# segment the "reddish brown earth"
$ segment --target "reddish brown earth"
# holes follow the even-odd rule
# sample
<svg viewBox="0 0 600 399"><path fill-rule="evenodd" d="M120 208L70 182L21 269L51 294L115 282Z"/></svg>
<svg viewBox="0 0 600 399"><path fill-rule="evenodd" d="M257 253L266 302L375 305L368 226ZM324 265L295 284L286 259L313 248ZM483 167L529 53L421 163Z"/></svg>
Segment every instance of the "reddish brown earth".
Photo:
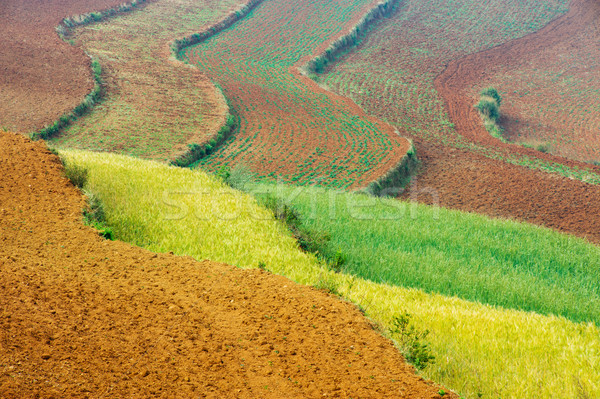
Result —
<svg viewBox="0 0 600 399"><path fill-rule="evenodd" d="M442 146L437 142L416 138L417 152L424 165L417 179L419 190L427 189L436 193L439 198L439 204L446 207L527 221L587 238L594 242L600 242L600 187L575 180L555 176L487 158L472 152ZM508 154L518 153L569 166L598 171L597 167L510 144L505 144L489 135L483 126L480 117L473 107L472 89L485 79L487 72L537 50L554 45L576 34L581 27L598 22L600 4L591 0L574 0L568 13L535 33L500 46L453 61L436 80L436 88L443 96L451 119L459 134L471 141ZM412 192L405 195L416 197L425 202L431 203L433 197L424 193Z"/></svg>
<svg viewBox="0 0 600 399"><path fill-rule="evenodd" d="M303 184L311 183L340 188L363 188L397 166L410 148L410 143L388 124L368 115L351 100L323 89L300 72L299 68L350 31L377 2L361 2L353 0L327 2L285 0L276 2L264 2L257 6L251 16L238 22L234 28L223 32L207 42L187 49L184 56L222 86L225 94L241 121L239 130L231 140L201 162L202 166L213 171L242 164L261 177L280 177L287 182Z"/></svg>
<svg viewBox="0 0 600 399"><path fill-rule="evenodd" d="M88 58L82 50L69 45L61 40L55 32L55 28L64 17L105 9L121 4L124 0L1 0L0 5L0 25L2 29L2 40L0 40L0 127L11 129L25 133L31 132L55 121L61 115L75 108L91 90L93 86Z"/></svg>
<svg viewBox="0 0 600 399"><path fill-rule="evenodd" d="M532 35L516 44L504 46L493 53L501 56L500 64L488 67L483 77L475 79L480 87L489 86L497 87L503 93L502 126L511 141L537 144L546 143L551 153L582 161L600 161L600 107L597 102L600 96L600 3L596 1L578 1L572 3L570 14L536 35Z"/></svg>
<svg viewBox="0 0 600 399"><path fill-rule="evenodd" d="M560 231L587 238L592 242L600 243L600 187L499 161L490 159L476 153L449 147L437 146L433 143L416 138L415 142L419 158L422 163L421 170L404 196L429 204L437 204L444 207L489 215L495 217L511 218L553 228Z"/></svg>
<svg viewBox="0 0 600 399"><path fill-rule="evenodd" d="M573 161L510 144L505 144L493 137L484 129L479 115L472 105L476 102L472 94L472 88L480 85L500 70L509 69L511 65L518 64L550 48L568 47L569 43L581 33L591 27L596 27L600 18L600 3L595 0L572 0L568 13L552 22L537 32L482 52L472 54L450 62L446 69L435 79L436 88L444 98L450 116L460 134L471 141L484 145L519 153L575 167L591 168L588 164ZM597 41L592 40L593 45L597 45Z"/></svg>
<svg viewBox="0 0 600 399"><path fill-rule="evenodd" d="M260 270L243 270L227 265L164 254L154 254L121 242L106 241L81 223L81 208L85 204L80 192L63 177L60 161L39 143L33 143L18 134L0 133L0 316L0 398L127 397L201 397L212 398L339 397L439 398L438 388L416 376L390 341L378 335L355 307L326 294Z"/></svg>

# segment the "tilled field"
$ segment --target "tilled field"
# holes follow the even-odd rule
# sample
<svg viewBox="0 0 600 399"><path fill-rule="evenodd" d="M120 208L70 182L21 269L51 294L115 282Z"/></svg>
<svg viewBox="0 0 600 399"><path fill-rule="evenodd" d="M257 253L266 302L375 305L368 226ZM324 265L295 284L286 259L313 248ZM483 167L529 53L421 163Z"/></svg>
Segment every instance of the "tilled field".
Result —
<svg viewBox="0 0 600 399"><path fill-rule="evenodd" d="M50 1L34 0L3 0L0 4L0 26L2 26L2 39L0 43L0 127L26 133L42 128L46 124L51 124L63 114L74 109L93 88L89 60L81 49L75 48L62 41L55 32L55 28L64 17L108 8L121 4L124 0L88 0L70 1L54 0Z"/></svg>
<svg viewBox="0 0 600 399"><path fill-rule="evenodd" d="M223 19L238 7L243 1L187 0L161 0L146 5L142 10L130 12L108 20L75 29L70 38L99 61L103 71L102 76L105 86L102 101L87 114L60 132L51 142L55 146L116 152L165 161L172 160L188 150L189 144L204 144L214 137L224 123L227 111L225 100L211 81L198 69L174 60L171 54L170 43L174 40L205 29Z"/></svg>
<svg viewBox="0 0 600 399"><path fill-rule="evenodd" d="M520 16L512 16L521 24L526 17L539 24L540 31L498 46L516 33L500 26L515 26L515 22L489 4L462 2L464 6L483 7L478 13L482 15L499 15L496 28L489 32L482 31L487 25L473 25L467 17L453 17L456 23L448 25L446 13L454 10L450 2L436 0L425 3L404 2L392 17L385 21L365 39L357 51L351 53L323 77L323 83L343 94L351 96L369 112L403 128L414 139L422 166L414 187L403 194L407 198L417 198L423 202L439 204L446 207L527 221L600 241L600 223L599 210L600 190L597 186L515 165L505 160L523 157L597 173L597 167L510 144L505 144L494 138L485 130L480 117L474 109L473 87L481 87L485 72L501 66L510 54L515 59L562 37L568 37L580 27L593 21L597 6L586 0L576 0L568 13L543 26L553 18L536 9L540 4L529 3L529 8L519 7ZM476 52L487 47L493 47L488 51ZM528 43L540 41L535 47Z"/></svg>
<svg viewBox="0 0 600 399"><path fill-rule="evenodd" d="M510 141L525 143L568 158L583 161L600 161L600 107L597 102L600 97L600 49L597 44L600 40L600 4L595 1L574 1L569 15L540 32L516 43L506 45L494 50L492 54L497 65L485 64L483 77L476 77L477 87L493 86L499 89L504 97L501 123Z"/></svg>
<svg viewBox="0 0 600 399"><path fill-rule="evenodd" d="M185 50L185 57L219 83L239 116L241 127L234 138L200 163L211 170L242 164L256 172L262 177L281 178L288 182L302 184L313 183L340 188L365 186L387 172L399 162L409 149L408 141L400 136L393 127L367 115L352 101L323 89L300 73L298 69L334 41L348 32L376 2L363 0L345 0L340 2L300 1L264 1L248 16L229 29L205 42Z"/></svg>
<svg viewBox="0 0 600 399"><path fill-rule="evenodd" d="M0 320L0 396L8 398L48 397L299 397L372 397L439 398L438 389L415 375L391 342L378 335L355 307L336 298L259 270L249 271L207 261L200 262L167 254L156 254L119 242L106 241L81 223L81 209L84 203L80 193L62 175L62 165L41 145L16 134L0 133Z"/></svg>

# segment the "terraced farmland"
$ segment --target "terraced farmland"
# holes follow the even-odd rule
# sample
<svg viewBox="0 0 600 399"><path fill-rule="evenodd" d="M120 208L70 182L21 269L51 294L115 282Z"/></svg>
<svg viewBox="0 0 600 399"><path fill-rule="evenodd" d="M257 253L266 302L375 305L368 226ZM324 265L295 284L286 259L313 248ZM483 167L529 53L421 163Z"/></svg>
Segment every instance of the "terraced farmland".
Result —
<svg viewBox="0 0 600 399"><path fill-rule="evenodd" d="M105 82L104 99L87 114L62 131L59 136L51 140L55 146L117 152L161 160L172 160L188 150L188 145L208 142L225 122L227 106L221 92L198 70L171 59L169 44L174 40L214 24L235 10L243 2L236 0L220 1L162 0L147 5L142 12L134 12L99 23L77 28L71 40L82 45L85 50L99 61L103 69L102 77Z"/></svg>
<svg viewBox="0 0 600 399"><path fill-rule="evenodd" d="M488 70L501 63L503 50L496 51L497 64L488 60L486 53L476 53L506 41L530 33L554 20L547 29L552 33L552 26L561 24L561 14L572 26L578 26L584 11L566 13L566 2L522 2L506 1L484 2L435 0L427 2L410 1L402 3L391 17L370 33L357 50L350 53L319 79L320 83L354 99L368 112L404 129L415 141L418 154L424 164L413 190L404 195L429 203L435 202L446 207L523 220L551 227L599 241L600 209L594 199L600 196L599 188L571 180L599 182L598 170L589 165L570 161L518 146L505 144L489 135L473 107L476 101L472 93L485 85L480 79ZM589 1L579 0L573 3L577 10L595 10ZM462 80L467 69L470 84ZM467 68L461 61L472 57Z"/></svg>
<svg viewBox="0 0 600 399"><path fill-rule="evenodd" d="M600 6L597 2L589 1L573 4L580 9L580 19L569 34L563 33L549 37L541 34L537 41L532 40L525 49L503 50L503 60L478 82L479 86L492 85L500 89L504 97L503 124L507 136L511 142L522 143L572 159L588 162L600 162L600 108L598 101L600 94L600 50L597 44L600 39L600 31L597 22L600 17Z"/></svg>
<svg viewBox="0 0 600 399"><path fill-rule="evenodd" d="M240 119L240 129L231 141L200 162L201 166L213 171L243 163L262 177L281 178L286 181L301 184L313 183L337 187L359 187L384 174L400 161L408 149L408 143L389 126L364 114L354 103L320 88L297 70L331 42L348 31L377 2L362 0L346 0L337 2L310 0L295 1L291 0L276 1L267 0L257 7L250 15L227 30L203 43L188 49L182 56L219 83Z"/></svg>
<svg viewBox="0 0 600 399"><path fill-rule="evenodd" d="M409 0L401 3L394 14L367 37L357 51L352 52L320 79L323 84L354 99L367 110L405 129L416 137L429 138L446 143L459 140L445 111L443 99L435 88L434 80L444 69L446 64L451 60L498 45L539 29L566 10L567 0L548 3L529 0L519 2L512 0L502 0L490 2L478 2L470 0L433 0L425 1Z"/></svg>
<svg viewBox="0 0 600 399"><path fill-rule="evenodd" d="M1 0L0 5L0 23L2 34L0 42L0 130L7 129L25 133L29 133L55 121L58 117L74 108L93 87L88 59L81 50L70 46L56 35L55 28L65 16L84 13L100 9L112 7L123 2L123 0L82 0L74 1L52 0Z"/></svg>

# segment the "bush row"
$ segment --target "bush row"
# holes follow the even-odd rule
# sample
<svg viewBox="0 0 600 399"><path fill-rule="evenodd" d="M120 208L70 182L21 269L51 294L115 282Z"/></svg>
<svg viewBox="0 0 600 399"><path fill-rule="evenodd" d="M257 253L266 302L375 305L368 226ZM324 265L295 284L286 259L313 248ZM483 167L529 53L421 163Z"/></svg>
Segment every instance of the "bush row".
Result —
<svg viewBox="0 0 600 399"><path fill-rule="evenodd" d="M249 0L246 4L223 20L200 32L173 41L170 46L173 53L176 57L179 55L180 51L187 47L200 43L228 28L247 15L258 5L263 1L261 0Z"/></svg>
<svg viewBox="0 0 600 399"><path fill-rule="evenodd" d="M214 152L216 148L229 138L239 126L239 118L227 100L228 112L225 123L221 127L219 131L208 141L203 144L189 144L186 152L171 162L172 165L183 167L187 167L191 165L206 156Z"/></svg>
<svg viewBox="0 0 600 399"><path fill-rule="evenodd" d="M396 197L401 189L409 182L419 164L414 145L411 143L410 148L405 155L396 166L391 169L383 176L368 185L365 191L369 194L374 196L387 197L389 196Z"/></svg>
<svg viewBox="0 0 600 399"><path fill-rule="evenodd" d="M32 140L47 139L54 136L62 129L67 126L78 118L86 113L95 103L99 101L102 96L101 66L97 60L93 59L91 61L91 66L93 73L94 83L94 87L90 93L84 98L84 100L69 113L63 115L51 125L48 125L31 135Z"/></svg>
<svg viewBox="0 0 600 399"><path fill-rule="evenodd" d="M308 62L305 68L309 74L322 73L327 66L336 59L339 54L349 47L356 45L360 39L365 33L371 23L384 17L388 16L399 2L399 0L385 0L369 11L349 33L337 39L321 54Z"/></svg>
<svg viewBox="0 0 600 399"><path fill-rule="evenodd" d="M123 3L118 6L102 11L88 13L71 16L63 19L60 24L55 28L60 37L64 39L65 37L69 35L74 27L94 23L117 14L129 11L142 3L146 2L146 0L132 0L132 1Z"/></svg>

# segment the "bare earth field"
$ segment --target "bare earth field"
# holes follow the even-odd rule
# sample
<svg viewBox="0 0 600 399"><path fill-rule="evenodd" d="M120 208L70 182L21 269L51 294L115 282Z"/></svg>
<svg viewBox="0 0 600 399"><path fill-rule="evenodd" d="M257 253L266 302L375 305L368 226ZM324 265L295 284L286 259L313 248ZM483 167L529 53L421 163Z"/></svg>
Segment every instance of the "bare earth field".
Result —
<svg viewBox="0 0 600 399"><path fill-rule="evenodd" d="M84 203L80 193L62 174L62 164L39 143L33 143L18 134L0 133L0 318L0 396L7 398L60 397L195 397L220 398L346 397L439 398L438 389L416 376L390 341L381 337L355 307L329 295L258 270L242 270L227 265L149 252L120 242L106 241L81 223L81 209Z"/></svg>
<svg viewBox="0 0 600 399"><path fill-rule="evenodd" d="M46 124L53 123L59 116L75 108L93 88L89 60L81 49L75 48L62 41L55 32L55 28L64 17L112 7L123 2L123 0L81 0L77 1L55 0L50 1L32 0L2 0L0 4L0 26L2 26L2 39L0 43L0 127L26 133L42 128Z"/></svg>
<svg viewBox="0 0 600 399"><path fill-rule="evenodd" d="M545 30L513 45L509 44L494 50L493 55L501 57L496 65L485 64L484 76L477 78L477 87L493 86L500 90L504 99L502 125L510 141L536 146L545 145L550 153L581 161L600 161L600 82L600 4L596 1L575 1L568 16Z"/></svg>

